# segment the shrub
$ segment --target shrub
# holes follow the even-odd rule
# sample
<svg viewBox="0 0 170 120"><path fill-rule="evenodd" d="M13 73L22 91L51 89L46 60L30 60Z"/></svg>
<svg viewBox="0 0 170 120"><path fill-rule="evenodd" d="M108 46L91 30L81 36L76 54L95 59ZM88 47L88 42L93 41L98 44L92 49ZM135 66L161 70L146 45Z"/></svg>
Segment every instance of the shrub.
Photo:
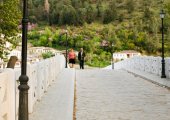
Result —
<svg viewBox="0 0 170 120"><path fill-rule="evenodd" d="M47 53L42 53L43 60L44 59L46 59L54 56L55 55L51 52L45 52Z"/></svg>

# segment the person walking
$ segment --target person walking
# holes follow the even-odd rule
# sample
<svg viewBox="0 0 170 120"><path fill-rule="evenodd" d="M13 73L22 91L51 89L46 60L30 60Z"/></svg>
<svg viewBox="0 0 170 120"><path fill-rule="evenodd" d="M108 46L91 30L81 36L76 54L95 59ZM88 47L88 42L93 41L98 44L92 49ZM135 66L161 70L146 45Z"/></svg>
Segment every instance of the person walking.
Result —
<svg viewBox="0 0 170 120"><path fill-rule="evenodd" d="M78 54L78 58L80 66L80 69L84 69L84 64L85 52L84 53L83 48L81 48Z"/></svg>
<svg viewBox="0 0 170 120"><path fill-rule="evenodd" d="M72 68L74 68L75 61L76 57L76 55L73 49L71 48L69 53L68 54L69 61L71 69Z"/></svg>

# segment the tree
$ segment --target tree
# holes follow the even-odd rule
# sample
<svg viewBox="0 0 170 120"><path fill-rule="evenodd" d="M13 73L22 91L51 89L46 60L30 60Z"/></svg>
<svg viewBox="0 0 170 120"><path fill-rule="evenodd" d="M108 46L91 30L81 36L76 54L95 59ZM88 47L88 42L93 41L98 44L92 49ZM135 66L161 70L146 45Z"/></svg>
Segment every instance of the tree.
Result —
<svg viewBox="0 0 170 120"><path fill-rule="evenodd" d="M5 46L6 42L8 42L12 44L14 46L16 46L16 40L14 36L16 36L18 32L18 26L20 21L21 15L21 13L19 9L19 0L6 0L1 4L0 5L0 58L5 58L5 57L11 48L6 48Z"/></svg>
<svg viewBox="0 0 170 120"><path fill-rule="evenodd" d="M105 24L109 23L113 20L112 11L112 10L108 8L108 10L107 8L104 12L103 19L103 23Z"/></svg>
<svg viewBox="0 0 170 120"><path fill-rule="evenodd" d="M48 0L45 0L44 3L45 12L47 17L48 23L49 21L49 12L50 6Z"/></svg>
<svg viewBox="0 0 170 120"><path fill-rule="evenodd" d="M127 0L127 7L128 13L132 13L133 12L135 8L135 4L134 0Z"/></svg>
<svg viewBox="0 0 170 120"><path fill-rule="evenodd" d="M86 9L84 8L79 8L77 11L77 22L79 25L83 25L85 21L86 11Z"/></svg>
<svg viewBox="0 0 170 120"><path fill-rule="evenodd" d="M86 8L86 22L88 23L92 23L94 21L95 15L95 14L93 6L89 4Z"/></svg>
<svg viewBox="0 0 170 120"><path fill-rule="evenodd" d="M102 15L102 4L101 0L98 0L96 5L97 13L97 17L101 17Z"/></svg>
<svg viewBox="0 0 170 120"><path fill-rule="evenodd" d="M74 8L70 5L69 6L63 5L63 8L60 14L59 23L60 25L65 24L71 25L76 24L77 20L77 14Z"/></svg>
<svg viewBox="0 0 170 120"><path fill-rule="evenodd" d="M103 23L106 24L111 22L115 20L116 18L117 20L117 8L116 10L117 6L116 8L116 3L117 2L114 1L110 2L108 7L109 8L105 9L103 16Z"/></svg>

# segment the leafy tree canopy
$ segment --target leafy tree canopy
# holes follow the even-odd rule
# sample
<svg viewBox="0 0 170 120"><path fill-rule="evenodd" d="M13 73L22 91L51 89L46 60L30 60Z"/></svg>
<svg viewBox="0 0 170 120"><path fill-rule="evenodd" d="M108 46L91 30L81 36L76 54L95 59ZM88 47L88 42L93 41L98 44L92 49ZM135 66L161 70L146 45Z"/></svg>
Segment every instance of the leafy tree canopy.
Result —
<svg viewBox="0 0 170 120"><path fill-rule="evenodd" d="M18 32L18 26L20 21L21 15L19 7L19 0L5 0L0 3L0 58L4 58L7 53L11 48L6 48L5 46L6 42L8 42L12 44L12 45L16 45L17 43L17 41L14 36L16 36Z"/></svg>

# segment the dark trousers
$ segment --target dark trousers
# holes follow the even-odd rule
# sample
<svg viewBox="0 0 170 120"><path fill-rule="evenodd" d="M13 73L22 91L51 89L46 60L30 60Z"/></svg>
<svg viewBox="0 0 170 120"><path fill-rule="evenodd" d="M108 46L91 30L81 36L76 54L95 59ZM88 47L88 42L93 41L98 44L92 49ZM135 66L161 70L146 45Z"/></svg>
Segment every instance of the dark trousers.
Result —
<svg viewBox="0 0 170 120"><path fill-rule="evenodd" d="M84 69L84 60L80 60L79 63L80 61L80 69Z"/></svg>

